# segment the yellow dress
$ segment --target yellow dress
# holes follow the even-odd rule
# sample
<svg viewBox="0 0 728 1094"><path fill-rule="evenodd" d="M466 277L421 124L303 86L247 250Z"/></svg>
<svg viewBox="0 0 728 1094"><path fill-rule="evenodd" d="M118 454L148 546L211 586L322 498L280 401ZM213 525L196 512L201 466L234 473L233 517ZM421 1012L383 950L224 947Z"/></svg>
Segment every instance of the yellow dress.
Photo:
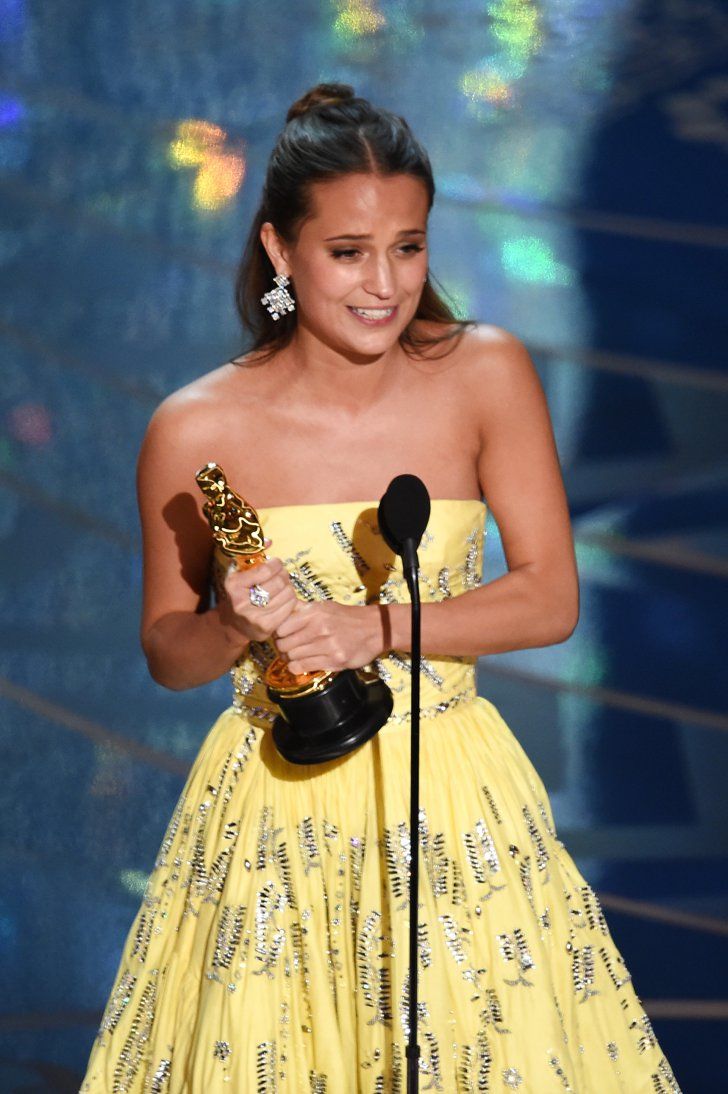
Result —
<svg viewBox="0 0 728 1094"><path fill-rule="evenodd" d="M406 652L390 651L372 663L395 694L393 715L373 738L347 756L315 765L292 765L277 754L269 729L275 712L260 677L273 652L270 643L253 643L232 670L233 696L204 739L174 810L121 955L120 964L89 1059L82 1093L393 1094L406 1090L410 730L410 658ZM558 839L546 790L532 764L494 705L476 693L476 657L423 657L421 682L418 1038L420 1091L540 1094L679 1094L679 1088L613 941L596 895ZM348 603L409 602L400 559L392 556L378 530L376 501L295 505L257 510L273 556L281 556L301 599ZM456 596L480 585L486 508L482 501L436 499L418 552L422 604ZM216 557L212 577L218 590L225 561Z"/></svg>

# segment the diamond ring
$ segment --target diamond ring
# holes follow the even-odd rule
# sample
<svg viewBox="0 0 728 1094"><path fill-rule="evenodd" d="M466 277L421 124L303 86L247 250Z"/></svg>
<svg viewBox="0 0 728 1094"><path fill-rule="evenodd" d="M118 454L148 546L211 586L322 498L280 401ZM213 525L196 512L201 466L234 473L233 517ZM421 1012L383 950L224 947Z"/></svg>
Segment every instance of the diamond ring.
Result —
<svg viewBox="0 0 728 1094"><path fill-rule="evenodd" d="M249 589L249 599L252 604L259 607L264 607L269 603L270 597L269 592L256 583Z"/></svg>

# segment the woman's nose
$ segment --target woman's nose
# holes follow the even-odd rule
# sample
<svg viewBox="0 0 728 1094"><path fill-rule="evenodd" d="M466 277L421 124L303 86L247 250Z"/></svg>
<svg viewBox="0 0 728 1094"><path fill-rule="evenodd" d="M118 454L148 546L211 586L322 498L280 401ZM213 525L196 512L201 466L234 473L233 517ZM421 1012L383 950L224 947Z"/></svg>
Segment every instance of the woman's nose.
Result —
<svg viewBox="0 0 728 1094"><path fill-rule="evenodd" d="M379 258L373 257L368 265L363 283L363 287L366 291L383 298L389 298L394 292L394 280L389 261L386 257Z"/></svg>

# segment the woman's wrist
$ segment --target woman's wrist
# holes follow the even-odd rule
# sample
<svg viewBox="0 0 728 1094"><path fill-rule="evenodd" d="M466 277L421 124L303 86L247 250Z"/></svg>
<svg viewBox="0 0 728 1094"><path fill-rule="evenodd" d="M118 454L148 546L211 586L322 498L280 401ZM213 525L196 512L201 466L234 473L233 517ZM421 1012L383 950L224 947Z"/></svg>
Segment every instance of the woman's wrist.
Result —
<svg viewBox="0 0 728 1094"><path fill-rule="evenodd" d="M393 649L406 649L409 642L408 624L410 612L410 606L406 604L389 604L376 603L366 606L371 616L374 635L374 642L377 648L376 656L380 656Z"/></svg>
<svg viewBox="0 0 728 1094"><path fill-rule="evenodd" d="M236 661L247 648L250 641L231 619L231 611L227 602L223 600L210 611L217 614L218 624L231 655Z"/></svg>

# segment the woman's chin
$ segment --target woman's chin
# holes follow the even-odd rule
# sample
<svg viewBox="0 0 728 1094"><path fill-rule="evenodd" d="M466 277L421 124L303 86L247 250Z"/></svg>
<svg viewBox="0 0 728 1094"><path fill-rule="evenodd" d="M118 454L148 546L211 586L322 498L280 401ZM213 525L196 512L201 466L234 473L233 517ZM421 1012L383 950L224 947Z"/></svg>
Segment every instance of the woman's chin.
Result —
<svg viewBox="0 0 728 1094"><path fill-rule="evenodd" d="M348 323L345 327L338 326L335 330L310 326L308 332L329 348L351 359L358 359L364 362L378 359L397 346L404 328L401 321L394 327L368 327L363 326L359 329L352 329Z"/></svg>
<svg viewBox="0 0 728 1094"><path fill-rule="evenodd" d="M363 354L380 356L397 345L406 325L400 321L394 326L372 327L368 328L363 326L360 330L346 330L343 339L352 350L357 350Z"/></svg>
<svg viewBox="0 0 728 1094"><path fill-rule="evenodd" d="M349 353L357 354L363 358L372 359L378 358L390 351L397 345L401 332L379 331L366 335L347 339L347 348Z"/></svg>

